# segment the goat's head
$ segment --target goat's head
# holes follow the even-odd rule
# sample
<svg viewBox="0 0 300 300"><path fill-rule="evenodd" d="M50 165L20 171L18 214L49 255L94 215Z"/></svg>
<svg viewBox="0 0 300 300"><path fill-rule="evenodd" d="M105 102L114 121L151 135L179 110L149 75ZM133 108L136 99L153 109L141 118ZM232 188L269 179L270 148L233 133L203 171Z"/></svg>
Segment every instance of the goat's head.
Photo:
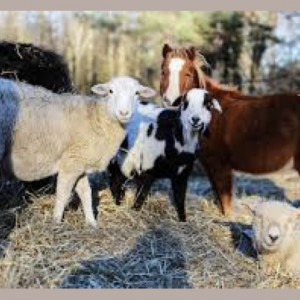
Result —
<svg viewBox="0 0 300 300"><path fill-rule="evenodd" d="M182 102L180 106L181 119L186 129L190 129L194 131L200 131L200 133L204 133L206 131L209 124L211 120L212 114L212 110L218 110L221 114L222 110L217 100L212 98L210 94L206 90L202 89L191 89L187 94L182 97Z"/></svg>

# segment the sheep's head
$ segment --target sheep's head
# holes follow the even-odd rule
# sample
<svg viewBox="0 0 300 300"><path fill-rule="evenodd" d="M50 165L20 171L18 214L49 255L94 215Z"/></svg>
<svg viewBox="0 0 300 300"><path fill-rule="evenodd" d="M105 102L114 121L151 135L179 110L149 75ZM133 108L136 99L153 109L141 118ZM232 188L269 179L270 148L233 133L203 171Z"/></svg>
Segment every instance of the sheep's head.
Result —
<svg viewBox="0 0 300 300"><path fill-rule="evenodd" d="M253 226L254 234L253 239L254 245L259 254L270 253L276 252L288 246L291 240L293 232L295 228L297 219L300 217L300 210L297 209L286 203L279 202L275 201L268 201L257 205L255 208L249 208L253 216Z"/></svg>
<svg viewBox="0 0 300 300"><path fill-rule="evenodd" d="M181 118L184 125L188 130L190 129L194 131L200 131L200 133L205 132L210 122L211 118L211 113L213 109L218 110L216 111L223 112L217 100L212 98L210 94L206 90L202 89L191 89L186 95L182 97L182 102L180 107L181 113Z"/></svg>
<svg viewBox="0 0 300 300"><path fill-rule="evenodd" d="M130 77L120 77L122 76L111 79L109 82L102 84L97 84L90 89L95 93L101 96L105 96L107 98L107 102L109 109L113 116L118 119L120 123L124 124L128 123L132 116L135 111L137 101L140 97L146 99L154 97L157 93L152 88L141 85L138 81Z"/></svg>

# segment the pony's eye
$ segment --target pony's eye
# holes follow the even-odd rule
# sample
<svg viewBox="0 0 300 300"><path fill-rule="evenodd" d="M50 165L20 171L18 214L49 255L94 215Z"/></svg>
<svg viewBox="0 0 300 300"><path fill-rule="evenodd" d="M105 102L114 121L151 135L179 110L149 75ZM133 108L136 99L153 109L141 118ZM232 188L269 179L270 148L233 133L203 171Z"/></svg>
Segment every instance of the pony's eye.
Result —
<svg viewBox="0 0 300 300"><path fill-rule="evenodd" d="M189 77L193 76L189 73L186 73L185 76L189 78Z"/></svg>
<svg viewBox="0 0 300 300"><path fill-rule="evenodd" d="M113 90L111 88L109 91L110 94L113 94Z"/></svg>
<svg viewBox="0 0 300 300"><path fill-rule="evenodd" d="M137 95L140 95L140 92L138 91L137 90L135 94Z"/></svg>

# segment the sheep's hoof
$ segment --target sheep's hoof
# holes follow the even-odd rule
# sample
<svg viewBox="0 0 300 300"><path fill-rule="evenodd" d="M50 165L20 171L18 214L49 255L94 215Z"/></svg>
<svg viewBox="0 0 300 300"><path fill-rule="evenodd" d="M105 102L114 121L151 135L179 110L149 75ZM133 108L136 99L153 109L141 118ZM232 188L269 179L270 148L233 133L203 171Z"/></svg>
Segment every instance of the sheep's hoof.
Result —
<svg viewBox="0 0 300 300"><path fill-rule="evenodd" d="M62 221L61 218L58 218L54 216L52 220L53 225L61 225Z"/></svg>
<svg viewBox="0 0 300 300"><path fill-rule="evenodd" d="M87 228L88 227L96 229L99 227L97 221L93 220L94 221L86 221Z"/></svg>

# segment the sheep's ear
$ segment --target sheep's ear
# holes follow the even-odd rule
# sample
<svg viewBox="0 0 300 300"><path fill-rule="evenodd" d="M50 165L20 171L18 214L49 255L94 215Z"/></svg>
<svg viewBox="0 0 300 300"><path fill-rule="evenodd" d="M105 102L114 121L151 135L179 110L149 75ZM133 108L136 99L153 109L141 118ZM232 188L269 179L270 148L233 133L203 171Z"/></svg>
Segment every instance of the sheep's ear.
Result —
<svg viewBox="0 0 300 300"><path fill-rule="evenodd" d="M105 96L109 94L109 89L110 91L108 84L99 84L95 85L91 88L92 92L101 96Z"/></svg>
<svg viewBox="0 0 300 300"><path fill-rule="evenodd" d="M173 50L169 45L170 44L165 43L167 44L164 44L162 51L162 54L163 58L166 58L167 54Z"/></svg>
<svg viewBox="0 0 300 300"><path fill-rule="evenodd" d="M254 208L248 204L244 203L243 205L242 203L242 207L244 207L248 213L252 216L255 216L256 214L256 212Z"/></svg>
<svg viewBox="0 0 300 300"><path fill-rule="evenodd" d="M142 98L146 99L155 97L157 93L156 92L155 90L149 87L144 86L140 86L139 91L138 89L138 93Z"/></svg>
<svg viewBox="0 0 300 300"><path fill-rule="evenodd" d="M221 113L222 113L222 109L219 103L216 99L214 99L212 100L213 108L214 109L215 109Z"/></svg>

